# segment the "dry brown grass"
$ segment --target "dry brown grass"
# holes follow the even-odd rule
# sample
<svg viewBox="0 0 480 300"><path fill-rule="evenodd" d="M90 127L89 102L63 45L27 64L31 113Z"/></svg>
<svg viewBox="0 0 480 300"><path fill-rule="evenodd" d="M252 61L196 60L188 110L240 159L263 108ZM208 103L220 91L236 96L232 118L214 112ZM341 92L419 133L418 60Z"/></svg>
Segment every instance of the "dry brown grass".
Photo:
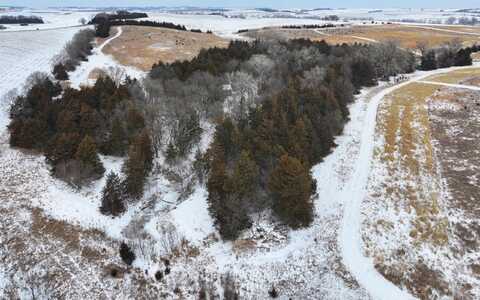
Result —
<svg viewBox="0 0 480 300"><path fill-rule="evenodd" d="M429 77L428 76L425 80L438 82L445 83L450 83L454 84L459 83L465 80L471 79L471 78L480 76L480 68L470 68L466 69L463 69L457 70L443 74L433 75Z"/></svg>
<svg viewBox="0 0 480 300"><path fill-rule="evenodd" d="M80 249L80 240L88 237L101 240L106 238L105 237L104 233L98 230L90 229L92 230L86 230L68 223L64 221L52 219L45 216L42 210L38 208L31 208L32 221L31 232L37 237L61 240L71 249Z"/></svg>
<svg viewBox="0 0 480 300"><path fill-rule="evenodd" d="M470 33L480 34L480 27L476 26L461 26L455 25L457 26L430 26L435 29L435 28L447 30L457 31L461 32Z"/></svg>
<svg viewBox="0 0 480 300"><path fill-rule="evenodd" d="M434 184L427 186L422 185L423 176L432 177L436 175L433 149L426 101L436 90L436 86L417 83L411 83L395 91L386 97L385 101L380 108L378 125L380 133L384 138L384 147L376 153L387 163L390 178L406 179L406 186L391 186L387 188L388 197L397 200L406 198L406 203L395 203L409 210L414 210L417 216L411 236L420 242L427 241L437 244L445 244L447 240L447 221L437 216L439 210L438 203L439 187Z"/></svg>
<svg viewBox="0 0 480 300"><path fill-rule="evenodd" d="M475 52L477 53L472 53L471 56L474 61L480 61L480 52Z"/></svg>
<svg viewBox="0 0 480 300"><path fill-rule="evenodd" d="M133 66L144 71L150 70L153 64L162 61L166 63L178 60L186 60L191 59L197 55L202 48L220 47L224 47L228 46L228 41L212 34L200 33L194 33L186 31L179 31L170 29L138 26L122 26L123 33L107 45L103 50L104 53L112 55L119 62L124 65Z"/></svg>
<svg viewBox="0 0 480 300"><path fill-rule="evenodd" d="M361 43L363 44L368 43L372 43L365 40L356 38L348 35L332 35L328 36L324 36L321 38L312 40L324 40L328 43L334 45L346 43L347 44Z"/></svg>
<svg viewBox="0 0 480 300"><path fill-rule="evenodd" d="M351 35L372 39L379 41L396 40L399 42L402 47L412 49L416 48L416 44L421 41L426 43L430 47L437 46L456 38L465 43L470 44L474 41L478 41L478 37L476 36L466 34L464 35L457 33L448 32L401 25L383 25L381 26L358 26L353 28L353 32Z"/></svg>

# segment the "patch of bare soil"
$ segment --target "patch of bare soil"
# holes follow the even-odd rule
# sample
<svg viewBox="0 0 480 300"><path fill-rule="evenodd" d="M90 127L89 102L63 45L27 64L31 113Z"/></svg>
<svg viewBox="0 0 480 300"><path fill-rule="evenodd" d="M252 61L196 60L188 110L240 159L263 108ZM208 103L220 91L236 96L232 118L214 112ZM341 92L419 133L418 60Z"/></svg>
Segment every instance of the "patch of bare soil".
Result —
<svg viewBox="0 0 480 300"><path fill-rule="evenodd" d="M161 28L134 26L122 26L123 33L117 38L110 42L103 50L103 52L112 56L123 65L133 66L145 71L149 71L152 65L161 61L166 63L178 60L187 60L197 56L201 49L215 47L224 47L228 46L228 41L213 34L201 33L197 33Z"/></svg>

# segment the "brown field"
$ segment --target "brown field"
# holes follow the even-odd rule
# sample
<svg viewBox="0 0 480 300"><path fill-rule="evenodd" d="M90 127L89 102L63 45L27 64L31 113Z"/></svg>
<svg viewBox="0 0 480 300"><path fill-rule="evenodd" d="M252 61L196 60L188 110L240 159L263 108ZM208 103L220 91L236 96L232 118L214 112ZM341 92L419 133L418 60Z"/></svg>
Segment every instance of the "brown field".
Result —
<svg viewBox="0 0 480 300"><path fill-rule="evenodd" d="M186 60L191 59L197 55L202 48L220 47L224 47L228 46L228 41L212 34L198 33L161 28L134 26L122 26L123 31L122 35L108 44L103 50L104 53L112 55L119 62L124 65L133 66L144 71L150 70L153 64L161 61L166 62L172 62L176 60Z"/></svg>
<svg viewBox="0 0 480 300"><path fill-rule="evenodd" d="M456 84L466 80L471 80L475 78L476 77L480 77L480 68L471 68L467 69L463 69L450 72L444 74L434 75L426 78L426 80L430 81L434 81L443 83L447 83Z"/></svg>
<svg viewBox="0 0 480 300"><path fill-rule="evenodd" d="M477 222L478 218L479 172L480 164L478 148L474 142L480 137L479 117L480 107L479 92L413 82L406 85L385 96L378 110L376 136L380 142L375 146L374 159L378 170L385 170L379 178L373 176L373 180L381 178L372 188L367 202L374 203L371 208L404 216L393 222L384 219L385 213L371 214L371 219L364 226L372 228L365 232L376 232L377 236L387 237L403 224L408 223L410 229L393 240L397 245L393 247L371 246L375 244L367 234L363 237L368 251L374 257L376 269L394 284L408 288L413 295L421 299L434 299L436 294L455 299L478 299L473 283L478 277L480 266L475 262L461 259L465 253L476 253L479 248L480 227ZM436 80L450 83L479 84L480 68L455 70L448 73L430 77L426 80ZM448 258L444 265L437 265L421 253L426 248ZM454 281L446 275L450 269L460 270Z"/></svg>
<svg viewBox="0 0 480 300"><path fill-rule="evenodd" d="M424 247L443 247L449 243L449 224L442 210L440 195L441 189L434 148L427 105L427 100L438 90L437 86L418 83L410 83L387 95L380 105L377 118L377 138L384 143L375 147L375 160L379 165L383 165L386 172L381 184L371 192L372 201L385 204L398 214L411 215L401 221L410 223L410 230L405 238L411 240L410 248L418 249ZM382 248L374 250L375 266L385 277L397 285L406 286L413 294L421 299L429 299L429 293L432 289L444 294L450 293L444 281L437 271L417 262L409 260L408 255L399 255L415 250L410 250L400 243L392 252L382 252ZM372 223L374 228L383 234L388 235L390 231L394 231L399 224L391 223L383 219L378 219ZM428 275L428 280L416 280ZM365 239L368 246L369 242L368 235Z"/></svg>
<svg viewBox="0 0 480 300"><path fill-rule="evenodd" d="M435 29L436 28L444 30L460 31L460 32L480 34L480 27L476 26L461 26L457 25L449 26L428 26L428 25L424 27L431 27Z"/></svg>
<svg viewBox="0 0 480 300"><path fill-rule="evenodd" d="M279 37L284 39L299 38L309 38L313 40L324 40L332 44L361 42L364 43L371 43L371 40L382 42L382 41L395 40L399 42L402 47L412 49L416 48L417 42L424 42L430 47L438 46L454 39L458 39L466 45L470 45L476 42L480 42L480 30L477 30L479 36L445 31L426 28L421 28L426 26L417 27L402 25L395 25L364 26L357 26L341 28L312 30L306 29L292 29L270 28L249 31L242 35L253 38L270 38ZM469 32L471 33L475 30L468 27L456 27L454 28L439 28L449 30ZM325 34L318 33L323 31Z"/></svg>
<svg viewBox="0 0 480 300"><path fill-rule="evenodd" d="M430 47L438 46L453 39L457 38L466 44L471 44L476 41L479 41L479 37L467 34L463 35L461 34L428 29L417 27L413 27L401 25L386 25L384 26L362 26L354 27L351 35L380 41L395 40L399 41L399 42L402 47L412 49L416 47L417 42L425 42Z"/></svg>
<svg viewBox="0 0 480 300"><path fill-rule="evenodd" d="M418 218L411 235L416 236L421 240L441 244L445 242L446 234L442 232L445 228L436 227L436 222L429 223L435 218L437 210L437 198L438 186L421 186L421 177L435 175L435 169L433 147L430 138L430 130L426 101L436 90L436 86L417 83L411 83L399 89L387 96L386 100L380 109L379 120L379 129L385 140L385 144L381 155L383 160L389 164L389 175L393 178L398 177L399 165L410 183L406 186L392 187L391 196L400 195L407 195L407 206L415 210Z"/></svg>

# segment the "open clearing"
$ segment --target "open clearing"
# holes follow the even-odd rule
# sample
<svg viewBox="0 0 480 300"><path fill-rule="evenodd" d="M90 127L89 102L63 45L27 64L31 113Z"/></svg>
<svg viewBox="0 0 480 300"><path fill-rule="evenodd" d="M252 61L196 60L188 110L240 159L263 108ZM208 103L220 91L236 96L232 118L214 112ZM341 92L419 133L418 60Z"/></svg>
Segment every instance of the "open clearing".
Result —
<svg viewBox="0 0 480 300"><path fill-rule="evenodd" d="M213 34L197 33L161 28L134 26L122 26L123 33L104 48L103 52L112 56L123 65L132 66L144 71L149 71L154 63L161 61L166 63L178 60L186 60L191 59L197 55L202 48L220 47L224 47L228 46L228 41Z"/></svg>
<svg viewBox="0 0 480 300"><path fill-rule="evenodd" d="M470 45L480 41L480 30L471 29L469 32L465 29L470 27L455 27L451 30L425 26L416 26L389 24L383 25L353 26L318 29L313 30L301 29L266 28L243 33L243 35L252 38L264 38L268 39L273 38L289 39L298 38L310 38L314 40L324 40L329 43L333 44L363 42L361 43L381 42L391 40L395 40L399 42L401 47L412 49L416 48L417 42L424 42L430 47L438 46L453 39L458 39L466 45Z"/></svg>

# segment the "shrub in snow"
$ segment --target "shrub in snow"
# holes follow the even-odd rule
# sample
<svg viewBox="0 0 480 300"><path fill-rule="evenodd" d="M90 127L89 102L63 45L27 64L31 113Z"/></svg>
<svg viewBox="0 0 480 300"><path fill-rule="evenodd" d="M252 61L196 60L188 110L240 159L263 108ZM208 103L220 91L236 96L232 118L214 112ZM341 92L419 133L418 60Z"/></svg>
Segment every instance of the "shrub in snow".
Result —
<svg viewBox="0 0 480 300"><path fill-rule="evenodd" d="M155 278L157 281L161 281L163 278L163 273L161 271L157 271L155 274Z"/></svg>
<svg viewBox="0 0 480 300"><path fill-rule="evenodd" d="M122 242L120 246L120 251L119 249L120 255L120 256L123 262L130 266L132 264L136 257L135 254L127 244Z"/></svg>
<svg viewBox="0 0 480 300"><path fill-rule="evenodd" d="M272 287L269 291L269 293L268 291L270 297L272 298L276 298L278 297L278 293L273 285Z"/></svg>

